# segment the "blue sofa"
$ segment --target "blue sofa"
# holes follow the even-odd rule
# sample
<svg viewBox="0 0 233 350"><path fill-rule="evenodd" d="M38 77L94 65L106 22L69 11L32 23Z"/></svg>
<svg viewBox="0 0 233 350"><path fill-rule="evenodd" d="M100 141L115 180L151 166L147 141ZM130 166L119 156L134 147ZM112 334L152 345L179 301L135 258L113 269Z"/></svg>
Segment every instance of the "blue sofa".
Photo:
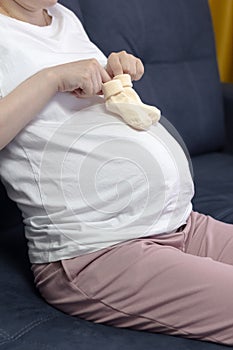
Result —
<svg viewBox="0 0 233 350"><path fill-rule="evenodd" d="M140 57L145 65L145 74L141 81L135 83L135 87L144 102L159 106L163 113L175 126L183 138L190 152L194 171L194 179L196 187L196 193L193 201L194 209L213 216L222 221L233 223L233 89L231 84L220 84L216 61L216 57L211 19L207 0L94 0L64 0L60 2L71 8L81 19L92 40L107 54L113 51L126 50ZM33 279L27 255L27 245L23 232L23 225L21 215L17 207L8 197L3 186L0 182L0 350L98 350L102 349L115 350L143 349L152 350L174 349L185 350L219 350L228 348L220 345L177 337L116 328L96 324L66 315L48 305L39 295L33 285Z"/></svg>

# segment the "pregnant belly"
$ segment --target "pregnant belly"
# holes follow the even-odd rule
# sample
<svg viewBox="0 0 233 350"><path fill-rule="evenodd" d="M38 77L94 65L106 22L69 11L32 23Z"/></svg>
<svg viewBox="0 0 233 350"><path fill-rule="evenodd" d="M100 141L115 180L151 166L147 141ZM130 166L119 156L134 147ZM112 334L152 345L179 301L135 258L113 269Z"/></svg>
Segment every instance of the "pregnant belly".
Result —
<svg viewBox="0 0 233 350"><path fill-rule="evenodd" d="M156 124L147 132L139 132L134 130L113 115L106 113L104 105L95 105L74 115L54 131L48 141L43 153L38 171L41 196L44 205L49 215L56 216L56 220L71 220L93 228L118 229L129 227L140 227L149 230L155 227L157 220L167 221L173 211L182 204L186 209L192 196L192 182L186 158L182 150L178 144L160 124Z"/></svg>

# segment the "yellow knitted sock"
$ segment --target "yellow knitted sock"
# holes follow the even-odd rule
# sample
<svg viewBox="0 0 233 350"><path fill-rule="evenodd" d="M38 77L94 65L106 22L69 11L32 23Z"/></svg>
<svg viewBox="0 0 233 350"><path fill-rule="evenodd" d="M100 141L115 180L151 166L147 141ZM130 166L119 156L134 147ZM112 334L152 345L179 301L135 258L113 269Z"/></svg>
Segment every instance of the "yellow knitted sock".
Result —
<svg viewBox="0 0 233 350"><path fill-rule="evenodd" d="M113 80L103 84L102 89L105 99L106 109L121 116L124 121L129 125L136 129L141 130L145 130L149 128L153 123L159 120L160 116L160 111L155 107L149 106L144 104L140 99L136 92L132 88L132 84L130 76L127 74L121 74L123 75L116 76Z"/></svg>
<svg viewBox="0 0 233 350"><path fill-rule="evenodd" d="M140 98L139 96L133 88L132 89L133 86L131 78L129 74L122 74L114 77L113 79L117 79L120 80L124 89L124 91L130 99L130 101L134 101L138 103L139 105L143 106L152 120L152 123L158 122L161 116L161 112L157 107L148 105L143 103Z"/></svg>

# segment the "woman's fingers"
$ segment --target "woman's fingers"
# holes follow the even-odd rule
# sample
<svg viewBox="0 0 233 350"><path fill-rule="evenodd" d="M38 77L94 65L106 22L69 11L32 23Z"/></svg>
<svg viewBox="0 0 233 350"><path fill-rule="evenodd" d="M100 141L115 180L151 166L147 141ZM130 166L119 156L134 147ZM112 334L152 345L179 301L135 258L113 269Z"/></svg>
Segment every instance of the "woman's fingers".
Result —
<svg viewBox="0 0 233 350"><path fill-rule="evenodd" d="M111 78L107 71L101 66L101 70L100 71L102 83L105 83L111 80Z"/></svg>
<svg viewBox="0 0 233 350"><path fill-rule="evenodd" d="M130 74L133 80L139 80L144 72L144 68L142 62L134 56L124 51L117 53L113 53L109 56L106 69L104 69L96 59L89 59L68 63L50 68L55 75L57 83L57 90L61 92L73 92L74 95L78 97L89 97L101 93L103 83L107 82L117 75L125 73Z"/></svg>
<svg viewBox="0 0 233 350"><path fill-rule="evenodd" d="M108 57L108 61L106 69L108 73L111 77L113 77L120 74L126 73L131 75L132 80L139 80L142 76L144 73L144 68L143 64L140 59L139 59L132 55L127 53L126 51L122 51L118 53L113 53Z"/></svg>
<svg viewBox="0 0 233 350"><path fill-rule="evenodd" d="M108 58L107 66L106 69L110 76L113 77L120 74L123 74L124 72L122 65L122 63L120 61L119 53L111 53L109 57Z"/></svg>
<svg viewBox="0 0 233 350"><path fill-rule="evenodd" d="M136 63L136 74L134 80L138 80L141 79L142 75L143 77L144 71L144 66L142 62L139 58L137 58Z"/></svg>
<svg viewBox="0 0 233 350"><path fill-rule="evenodd" d="M102 83L112 80L106 70L102 67L98 61L94 59L90 59L88 60L83 60L75 62L65 64L50 68L57 72L58 82L58 91L63 92L74 92L74 95L78 97L89 97L97 94L101 92L102 87Z"/></svg>

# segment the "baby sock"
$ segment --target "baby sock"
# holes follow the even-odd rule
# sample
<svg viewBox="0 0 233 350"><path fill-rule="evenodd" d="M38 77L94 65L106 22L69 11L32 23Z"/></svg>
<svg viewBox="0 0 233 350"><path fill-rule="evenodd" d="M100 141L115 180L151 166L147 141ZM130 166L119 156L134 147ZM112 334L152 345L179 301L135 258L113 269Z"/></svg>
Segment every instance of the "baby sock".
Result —
<svg viewBox="0 0 233 350"><path fill-rule="evenodd" d="M113 80L103 84L102 90L104 94L106 107L108 110L121 116L126 123L136 129L140 130L144 130L148 129L151 125L159 120L161 115L160 110L155 107L144 104L136 92L132 87L131 77L127 74L123 74L116 76Z"/></svg>

